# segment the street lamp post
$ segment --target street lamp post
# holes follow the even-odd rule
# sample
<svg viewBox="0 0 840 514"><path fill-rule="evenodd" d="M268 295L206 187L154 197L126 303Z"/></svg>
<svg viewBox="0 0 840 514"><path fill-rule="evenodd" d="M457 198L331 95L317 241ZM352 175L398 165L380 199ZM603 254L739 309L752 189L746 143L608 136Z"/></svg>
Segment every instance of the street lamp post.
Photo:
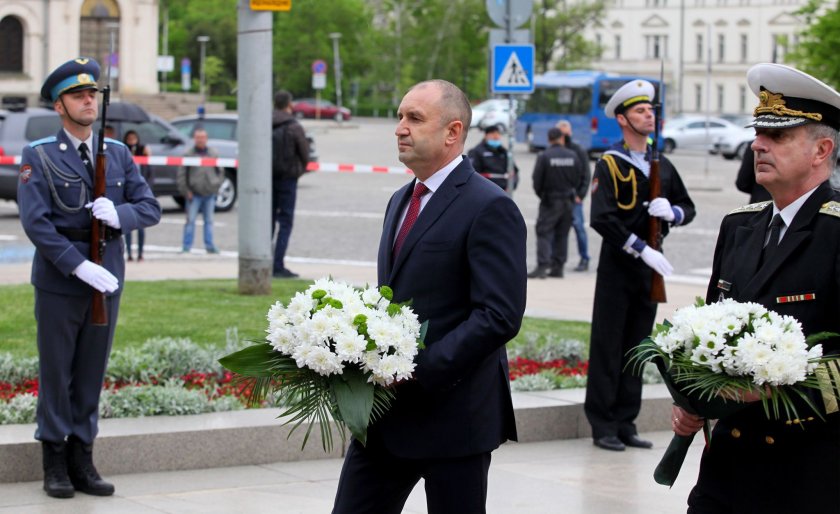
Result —
<svg viewBox="0 0 840 514"><path fill-rule="evenodd" d="M205 92L205 51L206 43L210 40L209 36L202 35L195 38L200 44L200 94L202 106L202 109L206 103Z"/></svg>
<svg viewBox="0 0 840 514"><path fill-rule="evenodd" d="M333 44L334 62L334 72L336 87L336 102L338 109L337 120L339 123L343 122L343 115L341 111L342 107L341 71L339 52L339 40L342 34L340 33L330 33L329 36L332 40Z"/></svg>

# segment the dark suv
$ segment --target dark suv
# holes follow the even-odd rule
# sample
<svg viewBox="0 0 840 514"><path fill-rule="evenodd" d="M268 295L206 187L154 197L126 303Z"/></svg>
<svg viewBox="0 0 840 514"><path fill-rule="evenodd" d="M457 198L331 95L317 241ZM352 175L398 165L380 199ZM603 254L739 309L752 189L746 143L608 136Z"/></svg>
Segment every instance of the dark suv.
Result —
<svg viewBox="0 0 840 514"><path fill-rule="evenodd" d="M42 108L26 108L13 111L0 110L0 155L20 155L24 147L33 141L56 134L61 127L60 117L53 110ZM145 113L147 118L142 121L129 121L114 119L109 119L107 123L115 129L115 138L121 140L126 131L133 130L137 132L141 142L149 146L152 156L182 156L190 146L192 142L186 138L174 127L162 118L150 113ZM178 193L175 178L177 166L156 166L151 166L153 191L156 196L173 196L178 203L183 205L183 200ZM0 166L0 199L16 200L19 165ZM236 199L235 169L226 169L226 177L217 197L216 211L226 211L232 208ZM235 158L235 149L218 148L221 158ZM95 129L98 133L100 122L96 122Z"/></svg>
<svg viewBox="0 0 840 514"><path fill-rule="evenodd" d="M56 134L61 127L60 117L53 110L42 108L29 108L15 111L5 110L0 110L0 156L17 156L21 155L23 148L33 141ZM16 200L17 196L18 175L19 165L0 165L0 199L7 200Z"/></svg>

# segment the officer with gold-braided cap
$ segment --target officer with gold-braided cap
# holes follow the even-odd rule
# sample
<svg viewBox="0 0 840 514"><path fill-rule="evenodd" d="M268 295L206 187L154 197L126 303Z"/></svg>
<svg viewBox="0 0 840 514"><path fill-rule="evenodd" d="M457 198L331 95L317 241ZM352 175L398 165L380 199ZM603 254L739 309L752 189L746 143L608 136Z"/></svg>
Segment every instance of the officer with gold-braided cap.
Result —
<svg viewBox="0 0 840 514"><path fill-rule="evenodd" d="M94 162L100 147L92 128L98 116L97 83L101 68L92 58L78 57L59 66L46 79L41 90L42 98L52 103L62 122L62 129L55 135L33 142L23 149L17 193L21 224L36 250L33 258L31 282L35 288L35 312L39 358L39 385L35 438L42 443L45 492L51 497L70 498L78 491L101 496L112 495L115 487L101 478L93 464L92 447L98 432L98 405L118 313L124 275L122 232L155 225L160 219L160 207L134 163L130 152L121 142L106 138L104 143L106 194L93 200ZM100 219L105 239L101 265L90 261L91 217ZM108 320L107 326L91 325L90 314L94 290L104 293Z"/></svg>
<svg viewBox="0 0 840 514"><path fill-rule="evenodd" d="M737 208L724 218L720 229L706 301L713 302L727 297L743 302L756 302L780 314L797 318L806 336L822 332L840 333L840 196L828 183L837 159L840 122L840 94L816 78L786 65L769 63L754 65L747 73L747 82L760 101L754 112L756 137L754 144L756 181L769 191L773 200ZM717 422L710 445L703 454L698 481L688 498L689 513L823 513L840 511L840 415L837 402L837 385L826 381L819 372L821 390L801 389L802 396L790 391L797 411L769 417L755 392L742 392L744 409ZM671 420L676 434L688 435L702 428L702 420L674 406ZM840 354L840 338L835 336L822 341L824 354ZM781 487L772 481L784 475Z"/></svg>
<svg viewBox="0 0 840 514"><path fill-rule="evenodd" d="M688 224L695 216L694 205L676 169L667 158L661 156L659 165L661 184L660 196L649 202L652 149L649 139L659 121L655 116L653 103L657 94L654 85L647 80L635 79L625 84L615 92L606 105L604 115L617 120L624 138L612 146L597 163L593 174L590 224L603 238L597 271L591 335L589 371L584 409L591 426L594 444L606 450L623 451L626 446L650 448L653 444L638 437L634 421L641 407L641 379L626 366L628 351L651 333L658 305L649 299L653 271L665 276L672 272L672 266L663 253L647 245L650 216L661 218L661 239L668 235L670 227Z"/></svg>

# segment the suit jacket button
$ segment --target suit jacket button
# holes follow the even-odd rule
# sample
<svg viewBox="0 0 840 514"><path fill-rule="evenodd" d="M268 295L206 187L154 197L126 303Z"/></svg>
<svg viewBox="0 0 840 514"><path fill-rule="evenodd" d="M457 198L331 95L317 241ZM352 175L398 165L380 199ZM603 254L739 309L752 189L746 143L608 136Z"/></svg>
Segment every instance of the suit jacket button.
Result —
<svg viewBox="0 0 840 514"><path fill-rule="evenodd" d="M775 443L775 439L771 436L766 436L765 438L765 442L769 445L773 445Z"/></svg>
<svg viewBox="0 0 840 514"><path fill-rule="evenodd" d="M735 428L734 427L731 431L731 435L732 437L737 439L738 438L741 436L741 433L739 429Z"/></svg>

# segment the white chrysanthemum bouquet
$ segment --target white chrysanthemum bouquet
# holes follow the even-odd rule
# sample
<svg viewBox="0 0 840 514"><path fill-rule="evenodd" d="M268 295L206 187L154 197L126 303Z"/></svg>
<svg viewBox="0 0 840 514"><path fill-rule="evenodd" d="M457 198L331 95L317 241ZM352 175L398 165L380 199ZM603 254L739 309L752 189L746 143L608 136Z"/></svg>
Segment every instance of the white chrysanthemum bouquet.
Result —
<svg viewBox="0 0 840 514"><path fill-rule="evenodd" d="M221 364L230 370L254 381L252 402L261 402L271 392L288 407L282 416L289 416L294 429L304 422L311 422L303 442L305 446L314 421L319 424L325 451L332 448L331 416L338 425L344 442L344 426L362 443L366 442L367 426L388 409L394 394L388 386L411 377L415 367L414 359L423 345L426 323L421 324L408 305L391 302L393 294L389 287L357 289L345 283L326 278L315 281L306 291L296 293L286 306L277 301L268 311L267 342L255 345L220 359Z"/></svg>
<svg viewBox="0 0 840 514"><path fill-rule="evenodd" d="M678 309L670 322L656 326L652 335L634 349L631 360L639 369L644 363L655 362L676 404L687 411L708 419L717 419L734 413L752 404L745 399L756 397L762 402L767 418L799 418L796 405L805 406L821 418L821 412L808 394L809 388L827 394L815 372L821 364L837 357L823 357L821 341L837 334L821 333L805 337L800 323L793 317L780 315L756 303L740 303L729 298L707 306L700 298L696 304ZM672 486L693 437L675 436L654 474L657 482ZM708 444L711 438L708 420L704 430Z"/></svg>

